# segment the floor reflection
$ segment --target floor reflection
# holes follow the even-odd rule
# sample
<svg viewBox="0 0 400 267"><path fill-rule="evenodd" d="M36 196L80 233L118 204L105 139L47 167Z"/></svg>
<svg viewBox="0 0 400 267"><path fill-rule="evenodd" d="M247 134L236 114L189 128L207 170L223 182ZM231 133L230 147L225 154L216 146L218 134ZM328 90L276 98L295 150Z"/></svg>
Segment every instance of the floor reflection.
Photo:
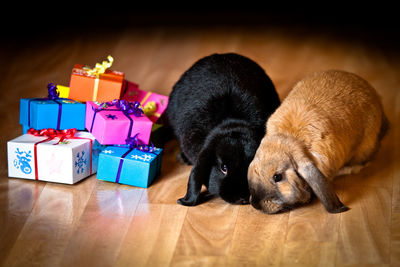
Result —
<svg viewBox="0 0 400 267"><path fill-rule="evenodd" d="M132 209L136 207L142 197L142 193L146 193L146 189L124 185L99 181L99 184L96 190L97 203L99 210L99 215L106 216L106 217L113 216L128 216L132 213Z"/></svg>

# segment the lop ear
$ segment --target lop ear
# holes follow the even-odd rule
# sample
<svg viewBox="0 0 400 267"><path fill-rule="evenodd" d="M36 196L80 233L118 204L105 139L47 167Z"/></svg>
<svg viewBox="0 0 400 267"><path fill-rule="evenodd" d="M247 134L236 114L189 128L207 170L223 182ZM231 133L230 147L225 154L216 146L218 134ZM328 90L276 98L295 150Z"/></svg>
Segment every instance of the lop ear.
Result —
<svg viewBox="0 0 400 267"><path fill-rule="evenodd" d="M193 206L197 205L201 203L200 194L203 183L204 184L208 185L209 176L211 171L211 168L209 154L210 154L208 150L204 150L200 152L200 153L197 161L191 171L189 178L186 195L184 197L177 200L177 203L182 205L189 206Z"/></svg>
<svg viewBox="0 0 400 267"><path fill-rule="evenodd" d="M312 189L316 196L320 199L321 203L325 206L326 210L331 213L337 213L344 212L350 209L344 205L339 199L335 193L329 182L326 178L312 162L308 162L303 164L299 164L298 172L309 185Z"/></svg>

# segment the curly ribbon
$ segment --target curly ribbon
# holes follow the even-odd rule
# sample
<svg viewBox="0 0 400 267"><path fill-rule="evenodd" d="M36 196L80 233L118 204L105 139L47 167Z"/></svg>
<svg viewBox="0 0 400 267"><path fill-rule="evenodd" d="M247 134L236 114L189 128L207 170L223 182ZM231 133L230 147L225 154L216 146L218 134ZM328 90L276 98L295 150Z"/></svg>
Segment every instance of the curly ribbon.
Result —
<svg viewBox="0 0 400 267"><path fill-rule="evenodd" d="M39 130L36 130L32 128L30 128L27 133L36 136L44 136L52 139L57 138L61 139L55 144L53 145L57 145L67 139L75 138L74 137L77 130L76 128L61 130L56 130L51 128Z"/></svg>
<svg viewBox="0 0 400 267"><path fill-rule="evenodd" d="M96 77L95 80L93 92L93 98L92 96L93 101L96 101L97 100L98 90L99 84L100 74L104 74L106 70L112 66L114 60L112 56L110 54L107 58L108 61L102 61L102 63L96 63L95 67L92 69L87 69L86 72L89 75L95 76Z"/></svg>
<svg viewBox="0 0 400 267"><path fill-rule="evenodd" d="M57 86L53 83L49 83L47 87L48 89L48 99L54 100L55 99L59 98L59 93L57 89Z"/></svg>
<svg viewBox="0 0 400 267"><path fill-rule="evenodd" d="M150 116L155 115L157 108L156 102L154 101L149 101L149 103L148 101L144 107L143 106L143 111L146 116Z"/></svg>
<svg viewBox="0 0 400 267"><path fill-rule="evenodd" d="M136 102L132 102L124 100L123 100L116 99L111 102L106 102L106 105L109 106L114 106L121 111L130 115L132 114L137 117L141 117L143 115L143 111L141 107L139 102L135 101Z"/></svg>
<svg viewBox="0 0 400 267"><path fill-rule="evenodd" d="M157 112L157 105L155 101L150 101L145 104L144 104L147 100L151 95L152 94L151 92L147 92L147 93L143 99L142 99L140 103L142 106L144 105L143 110L146 116L151 117L149 116L154 116L159 117L162 115L158 113Z"/></svg>
<svg viewBox="0 0 400 267"><path fill-rule="evenodd" d="M151 142L151 145L146 145L141 142L138 138L139 133L138 135L137 133L134 137L129 137L125 140L128 147L129 148L127 152L126 152L122 155L120 160L118 169L115 182L119 183L121 173L124 160L125 157L135 149L145 152L149 153L153 153L155 150L154 146Z"/></svg>
<svg viewBox="0 0 400 267"><path fill-rule="evenodd" d="M106 70L111 67L114 60L112 56L110 54L107 58L108 61L102 61L102 63L96 63L95 67L92 69L87 70L87 73L90 75L94 75L98 76L101 74L105 73Z"/></svg>
<svg viewBox="0 0 400 267"><path fill-rule="evenodd" d="M49 83L47 87L48 89L48 98L52 100L58 104L58 112L57 125L57 129L60 129L61 118L62 110L62 104L55 99L59 99L59 93L57 90L57 86L53 83Z"/></svg>
<svg viewBox="0 0 400 267"><path fill-rule="evenodd" d="M75 134L77 133L77 129L76 128L61 130L56 130L51 128L39 130L36 130L32 128L30 128L27 133L36 136L48 137L47 138L34 144L34 156L35 176L35 180L39 180L38 175L37 152L37 145L51 140L55 138L59 138L59 141L52 145L57 145L64 141L66 139L85 139L90 141L90 158L89 171L91 175L92 173L92 158L93 140L89 138L80 137L76 137Z"/></svg>
<svg viewBox="0 0 400 267"><path fill-rule="evenodd" d="M126 143L130 149L136 149L145 152L149 152L151 153L155 151L154 145L151 142L151 145L146 145L138 139L139 132L133 137L129 137L125 140L126 142Z"/></svg>
<svg viewBox="0 0 400 267"><path fill-rule="evenodd" d="M124 100L115 99L114 101L100 103L97 108L93 107L94 113L91 126L90 128L90 132L93 132L93 128L96 116L98 112L106 110L109 111L122 111L125 116L130 120L130 124L128 132L128 137L126 138L130 138L130 136L133 126L133 121L130 115L132 115L132 114L137 117L141 117L143 115L143 111L141 107L139 102L135 101L136 102L132 102ZM109 107L116 107L113 109L109 109Z"/></svg>
<svg viewBox="0 0 400 267"><path fill-rule="evenodd" d="M65 100L68 98L59 98L59 92L57 91L57 87L54 83L50 83L47 85L48 93L48 97L46 98L34 98L29 100L28 103L28 123L29 127L31 126L30 115L30 106L32 101L49 100L51 100L58 104L57 126L58 127L55 128L60 129L61 120L62 110L62 103L61 103L57 100Z"/></svg>
<svg viewBox="0 0 400 267"><path fill-rule="evenodd" d="M143 115L143 111L141 106L139 102L136 101L134 102L123 100L116 99L110 102L104 102L100 103L98 102L94 102L99 105L98 106L97 108L92 107L93 110L98 111L106 110L111 111L121 111L128 114L132 114L136 116L136 117L140 117ZM116 109L106 109L109 107L116 107Z"/></svg>

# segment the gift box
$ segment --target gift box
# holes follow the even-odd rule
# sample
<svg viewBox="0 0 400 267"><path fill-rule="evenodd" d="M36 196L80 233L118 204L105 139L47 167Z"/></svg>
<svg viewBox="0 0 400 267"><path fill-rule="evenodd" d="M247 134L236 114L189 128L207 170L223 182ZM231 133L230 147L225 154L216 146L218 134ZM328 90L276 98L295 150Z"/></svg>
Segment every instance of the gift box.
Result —
<svg viewBox="0 0 400 267"><path fill-rule="evenodd" d="M139 89L139 85L133 82L129 81L125 79L123 82L122 91L122 96L124 96L126 95L128 90L131 91L135 91ZM135 93L133 92L129 94L126 96L131 96ZM130 101L129 99L126 100Z"/></svg>
<svg viewBox="0 0 400 267"><path fill-rule="evenodd" d="M8 177L29 179L69 184L73 184L97 172L98 160L99 155L103 147L95 139L93 135L87 132L76 132L76 130L72 130L56 131L51 129L47 130L36 131L35 134L25 134L12 140L7 143L8 162ZM28 131L32 132L33 128Z"/></svg>
<svg viewBox="0 0 400 267"><path fill-rule="evenodd" d="M49 128L60 129L58 130L74 128L80 130L85 130L85 115L86 109L85 104L77 102L71 99L63 98L59 98L56 87L53 83L48 85L49 94L47 98L30 98L20 99L20 124L22 124L25 129L33 128L39 130Z"/></svg>
<svg viewBox="0 0 400 267"><path fill-rule="evenodd" d="M148 144L150 137L153 122L150 119L143 115L139 107L132 107L133 103L120 100L114 100L116 101L103 103L88 101L86 104L86 129L93 134L99 143L104 145L121 144L126 144L126 140L131 137L137 136L142 143Z"/></svg>
<svg viewBox="0 0 400 267"><path fill-rule="evenodd" d="M105 61L101 64L97 63L95 68L92 69L86 66L79 64L75 65L72 71L70 82L70 86L69 97L78 101L110 101L114 99L120 99L121 95L122 86L124 78L124 73L107 69L111 66L113 61L112 57L108 57L109 62Z"/></svg>
<svg viewBox="0 0 400 267"><path fill-rule="evenodd" d="M125 93L122 98L122 99L130 101L138 101L141 105L146 116L150 118L155 124L166 109L168 105L169 97L165 96L151 92L149 92L139 89L138 85L129 81L125 80L124 83L124 89Z"/></svg>
<svg viewBox="0 0 400 267"><path fill-rule="evenodd" d="M160 174L161 167L162 149L158 148L154 148L149 152L142 151L138 149L124 146L109 146L100 153L99 160L99 164L97 176L97 179L112 182L146 188L152 183L156 176Z"/></svg>
<svg viewBox="0 0 400 267"><path fill-rule="evenodd" d="M57 86L57 90L59 93L59 97L62 98L68 98L69 96L69 94L70 88L66 86L58 85Z"/></svg>
<svg viewBox="0 0 400 267"><path fill-rule="evenodd" d="M22 125L22 134L26 134L27 132L31 127L30 127L27 125Z"/></svg>

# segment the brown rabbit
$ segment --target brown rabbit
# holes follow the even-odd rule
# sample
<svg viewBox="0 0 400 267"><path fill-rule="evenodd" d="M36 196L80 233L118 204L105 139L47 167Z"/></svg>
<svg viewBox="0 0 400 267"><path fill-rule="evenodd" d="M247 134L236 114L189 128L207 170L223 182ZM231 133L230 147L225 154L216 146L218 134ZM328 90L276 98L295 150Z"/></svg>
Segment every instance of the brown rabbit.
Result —
<svg viewBox="0 0 400 267"><path fill-rule="evenodd" d="M313 191L328 211L332 213L342 212L349 209L342 204L334 192L329 181L338 175L358 172L372 157L377 150L387 128L387 122L380 99L374 88L361 78L356 75L342 71L331 70L313 74L298 82L281 105L271 116L267 122L267 133L263 138L254 158L249 167L248 174L250 193L250 202L256 208L268 213L275 213L289 209L300 204L310 202Z"/></svg>

